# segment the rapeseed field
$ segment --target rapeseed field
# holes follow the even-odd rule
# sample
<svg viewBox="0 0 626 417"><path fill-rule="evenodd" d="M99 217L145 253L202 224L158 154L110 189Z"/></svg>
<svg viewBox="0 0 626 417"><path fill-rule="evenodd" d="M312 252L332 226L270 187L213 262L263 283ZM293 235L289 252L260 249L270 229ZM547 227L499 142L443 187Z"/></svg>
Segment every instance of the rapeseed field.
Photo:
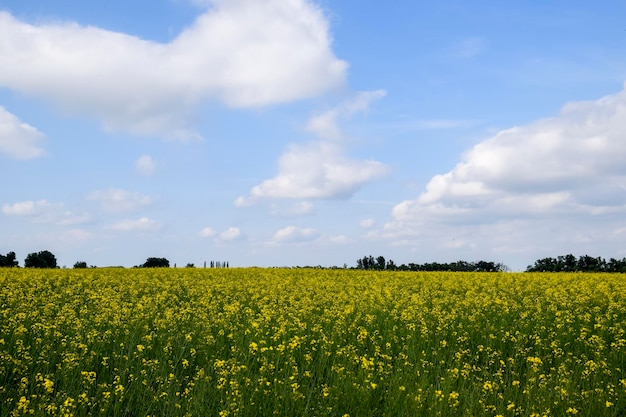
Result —
<svg viewBox="0 0 626 417"><path fill-rule="evenodd" d="M617 274L481 273L432 273L248 268L244 269L172 269L0 270L0 416L351 416L626 416L626 276Z"/></svg>

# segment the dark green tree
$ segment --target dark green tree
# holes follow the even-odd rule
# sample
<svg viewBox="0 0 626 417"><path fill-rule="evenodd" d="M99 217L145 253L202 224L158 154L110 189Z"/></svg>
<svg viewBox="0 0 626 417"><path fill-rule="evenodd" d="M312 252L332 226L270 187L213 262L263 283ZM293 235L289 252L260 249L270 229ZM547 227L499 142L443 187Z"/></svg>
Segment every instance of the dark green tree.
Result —
<svg viewBox="0 0 626 417"><path fill-rule="evenodd" d="M171 266L170 265L169 261L165 258L148 257L146 261L142 266L142 267L147 268L168 268Z"/></svg>
<svg viewBox="0 0 626 417"><path fill-rule="evenodd" d="M608 262L602 257L594 257L587 255L580 256L577 260L573 254L569 254L564 256L559 256L556 258L545 258L536 260L534 264L527 267L526 272L617 272L626 272L626 258L620 261L613 258Z"/></svg>
<svg viewBox="0 0 626 417"><path fill-rule="evenodd" d="M475 271L478 272L495 272L499 270L495 263L490 261L478 261L475 265Z"/></svg>
<svg viewBox="0 0 626 417"><path fill-rule="evenodd" d="M366 256L357 260L356 269L390 270L413 271L445 271L468 272L500 272L507 271L508 267L501 263L496 263L492 261L482 261L472 262L460 261L449 263L441 263L435 262L420 264L413 263L397 265L391 259L385 262L384 256L379 256L375 259L371 256ZM551 261L547 262L551 266Z"/></svg>
<svg viewBox="0 0 626 417"><path fill-rule="evenodd" d="M9 252L6 256L0 255L0 267L17 267L20 263L16 260L16 256L15 252Z"/></svg>
<svg viewBox="0 0 626 417"><path fill-rule="evenodd" d="M55 256L50 252L46 250L36 253L32 253L28 254L23 265L27 268L57 268L57 260Z"/></svg>
<svg viewBox="0 0 626 417"><path fill-rule="evenodd" d="M83 269L87 268L87 263L83 261L79 261L75 263L73 267L75 269Z"/></svg>
<svg viewBox="0 0 626 417"><path fill-rule="evenodd" d="M572 254L568 254L563 257L563 269L566 271L575 271L577 268L577 262L576 257Z"/></svg>
<svg viewBox="0 0 626 417"><path fill-rule="evenodd" d="M382 256L378 256L376 259L375 269L382 270L384 270L386 265L386 261L384 257Z"/></svg>

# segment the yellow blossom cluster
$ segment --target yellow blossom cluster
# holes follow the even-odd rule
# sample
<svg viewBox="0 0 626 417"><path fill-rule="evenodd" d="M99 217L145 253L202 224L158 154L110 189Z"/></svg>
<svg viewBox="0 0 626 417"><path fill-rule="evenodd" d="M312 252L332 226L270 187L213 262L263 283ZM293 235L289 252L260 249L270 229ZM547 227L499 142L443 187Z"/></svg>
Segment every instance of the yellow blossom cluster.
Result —
<svg viewBox="0 0 626 417"><path fill-rule="evenodd" d="M626 275L610 274L376 272L359 270L268 269L185 269L0 270L0 417L29 415L92 416L561 416L573 414L598 417L626 415Z"/></svg>

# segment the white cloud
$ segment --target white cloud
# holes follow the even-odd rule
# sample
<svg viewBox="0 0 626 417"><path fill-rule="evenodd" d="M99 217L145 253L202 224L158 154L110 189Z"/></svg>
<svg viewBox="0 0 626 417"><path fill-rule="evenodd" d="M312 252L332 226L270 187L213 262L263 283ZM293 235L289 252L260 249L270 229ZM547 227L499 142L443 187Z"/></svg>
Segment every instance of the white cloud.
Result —
<svg viewBox="0 0 626 417"><path fill-rule="evenodd" d="M25 94L42 97L70 111L95 116L108 130L127 130L135 133L185 139L198 138L191 126L193 109L199 101L210 99L219 100L233 107L251 107L291 101L317 95L344 83L347 64L333 56L327 19L318 7L305 0L242 0L238 1L216 0L209 9L170 42L165 44L99 28L82 26L75 23L51 23L35 25L20 21L7 12L0 12L0 85Z"/></svg>
<svg viewBox="0 0 626 417"><path fill-rule="evenodd" d="M217 232L213 229L210 227L206 227L200 231L200 236L205 238L217 236Z"/></svg>
<svg viewBox="0 0 626 417"><path fill-rule="evenodd" d="M141 217L141 218L134 220L129 219L118 222L111 226L110 229L119 231L130 232L138 231L139 232L152 232L160 230L161 224L154 220L147 217Z"/></svg>
<svg viewBox="0 0 626 417"><path fill-rule="evenodd" d="M3 213L7 215L28 217L39 216L48 211L52 208L53 209L60 207L58 204L53 204L44 199L37 201L28 201L18 202L11 204L3 204Z"/></svg>
<svg viewBox="0 0 626 417"><path fill-rule="evenodd" d="M251 190L250 199L242 201L253 201L264 198L318 199L339 198L349 197L361 187L370 182L386 175L389 169L383 164L376 161L359 161L350 159L344 156L342 147L328 142L313 142L305 145L291 145L288 151L281 156L279 163L279 173L276 177L264 181Z"/></svg>
<svg viewBox="0 0 626 417"><path fill-rule="evenodd" d="M394 220L384 229L370 234L399 240L432 236L450 239L452 235L457 241L470 242L480 241L485 245L502 250L516 250L511 243L503 243L511 236L515 236L519 246L531 246L530 239L535 239L534 246L547 245L558 241L570 244L593 241L604 234L603 242L616 237L611 232L621 226L626 211L626 91L595 101L571 103L565 106L557 116L524 126L505 130L473 147L450 172L434 176L427 185L425 191L415 199L401 202L394 207L392 213Z"/></svg>
<svg viewBox="0 0 626 417"><path fill-rule="evenodd" d="M371 103L385 96L387 91L381 90L369 91L359 92L356 96L332 109L321 113L311 118L306 125L306 129L322 139L329 140L337 140L342 138L342 134L338 124L340 118L346 119L352 116L356 113L367 111Z"/></svg>
<svg viewBox="0 0 626 417"><path fill-rule="evenodd" d="M273 178L264 181L252 189L248 197L242 196L235 201L236 207L244 207L264 198L319 199L346 198L368 183L383 177L388 174L388 168L380 162L371 160L359 161L346 157L344 145L337 139L343 139L337 123L338 116L349 117L358 112L366 111L371 103L385 95L383 90L359 93L354 97L328 112L312 118L306 127L320 138L305 144L291 144L279 160L279 174Z"/></svg>
<svg viewBox="0 0 626 417"><path fill-rule="evenodd" d="M156 163L153 158L149 155L143 155L135 161L135 167L140 174L147 176L153 175L155 171L156 167Z"/></svg>
<svg viewBox="0 0 626 417"><path fill-rule="evenodd" d="M123 212L136 211L151 205L155 202L152 197L136 192L132 192L116 188L111 188L107 190L99 190L92 193L88 196L88 200L99 202L106 211L113 212Z"/></svg>
<svg viewBox="0 0 626 417"><path fill-rule="evenodd" d="M241 238L242 234L241 230L237 227L229 227L228 229L223 232L219 234L218 239L219 241L226 242L236 240Z"/></svg>
<svg viewBox="0 0 626 417"><path fill-rule="evenodd" d="M439 205L460 210L486 208L502 213L517 214L564 210L590 214L595 210L606 209L622 209L626 204L626 120L626 90L618 94L592 102L572 103L564 107L558 116L536 122L530 125L501 131L497 135L474 146L454 169L447 173L433 177L422 194L414 201L403 202L394 209L397 217L410 216L411 209Z"/></svg>
<svg viewBox="0 0 626 417"><path fill-rule="evenodd" d="M45 136L32 126L22 122L14 115L8 112L4 107L0 106L0 152L3 152L12 157L18 159L30 159L42 156L44 152L41 146Z"/></svg>
<svg viewBox="0 0 626 417"><path fill-rule="evenodd" d="M64 226L81 224L90 221L90 216L86 214L79 215L63 209L64 205L61 203L51 203L43 199L36 201L31 200L13 203L14 204L3 204L2 211L5 215L28 218L37 223L52 223Z"/></svg>
<svg viewBox="0 0 626 417"><path fill-rule="evenodd" d="M273 235L272 240L273 243L287 243L302 242L311 241L315 239L319 236L319 232L315 229L311 228L299 228L295 226L288 226L284 228L279 230Z"/></svg>

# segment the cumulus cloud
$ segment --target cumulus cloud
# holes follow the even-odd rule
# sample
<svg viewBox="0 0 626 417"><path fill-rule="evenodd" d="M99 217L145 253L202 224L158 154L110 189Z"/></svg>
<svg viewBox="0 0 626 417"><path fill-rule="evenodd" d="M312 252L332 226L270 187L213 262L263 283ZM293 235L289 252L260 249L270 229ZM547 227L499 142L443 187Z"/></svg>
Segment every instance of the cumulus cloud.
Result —
<svg viewBox="0 0 626 417"><path fill-rule="evenodd" d="M272 239L272 243L287 243L302 242L311 241L319 237L319 233L316 229L310 228L301 228L294 226L288 226L284 228L279 230L273 235Z"/></svg>
<svg viewBox="0 0 626 417"><path fill-rule="evenodd" d="M369 91L359 92L356 96L332 109L321 113L312 117L307 124L306 129L322 139L331 140L337 140L342 138L341 130L338 125L338 120L348 118L352 116L356 113L367 111L371 103L385 96L387 91L381 90Z"/></svg>
<svg viewBox="0 0 626 417"><path fill-rule="evenodd" d="M394 221L384 230L373 232L399 239L425 234L442 235L441 228L447 227L469 242L482 238L492 242L504 239L514 233L526 235L533 233L544 236L542 244L549 240L563 240L571 242L592 241L603 234L607 239L623 221L626 208L626 91L594 101L566 104L558 115L525 126L504 130L492 137L475 145L451 171L433 177L422 194L415 199L401 202L394 207L392 213Z"/></svg>
<svg viewBox="0 0 626 417"><path fill-rule="evenodd" d="M42 97L72 112L85 113L97 118L107 130L128 130L136 134L155 135L183 139L198 138L192 127L192 110L202 100L219 100L233 107L252 107L292 101L317 95L343 83L347 65L333 55L327 19L318 7L305 0L243 0L239 1L215 0L208 9L169 43L160 43L113 31L71 23L30 24L19 20L7 12L0 12L0 86L33 96Z"/></svg>
<svg viewBox="0 0 626 417"><path fill-rule="evenodd" d="M88 196L88 200L99 202L106 211L113 212L125 212L136 211L151 205L155 202L152 197L139 193L116 188L111 188L107 190L99 190L92 193Z"/></svg>
<svg viewBox="0 0 626 417"><path fill-rule="evenodd" d="M41 146L45 136L35 128L27 124L22 122L14 115L8 112L4 107L0 106L0 151L16 159L30 159L42 156L44 152Z"/></svg>
<svg viewBox="0 0 626 417"><path fill-rule="evenodd" d="M154 220L147 217L142 217L136 220L130 219L124 220L114 224L109 228L112 230L127 232L152 232L157 231L161 229L161 224Z"/></svg>
<svg viewBox="0 0 626 417"><path fill-rule="evenodd" d="M251 190L250 197L253 201L262 198L324 199L333 198L345 198L351 196L362 186L387 174L388 170L384 164L373 160L365 161L354 160L345 156L342 148L335 144L327 142L313 142L305 145L291 145L288 151L281 156L279 163L279 174L275 177L264 181Z"/></svg>
<svg viewBox="0 0 626 417"><path fill-rule="evenodd" d="M312 118L306 127L318 136L318 139L304 144L291 144L279 160L279 173L273 178L266 180L252 188L249 196L239 197L235 202L236 207L240 207L252 204L260 199L269 198L310 199L328 199L349 197L366 184L385 176L389 170L383 163L372 160L361 161L348 158L345 154L345 145L339 140L342 136L336 121L339 116L349 117L357 112L366 111L371 103L386 94L382 91L362 92L328 112Z"/></svg>
<svg viewBox="0 0 626 417"><path fill-rule="evenodd" d="M29 201L16 202L12 204L5 203L2 207L2 211L5 215L28 218L35 222L44 223L52 223L65 226L68 225L74 225L84 223L90 221L90 216L86 214L76 214L70 211L64 209L63 203L51 203L43 199L38 201L28 200Z"/></svg>
<svg viewBox="0 0 626 417"><path fill-rule="evenodd" d="M156 167L156 163L153 158L149 155L143 155L135 161L135 167L140 174L147 176L153 175L155 171Z"/></svg>
<svg viewBox="0 0 626 417"><path fill-rule="evenodd" d="M409 214L412 207L426 207L441 204L450 208L454 207L460 210L481 207L490 207L499 211L517 214L539 211L564 209L591 213L598 210L621 209L626 203L626 149L626 91L592 102L572 103L564 107L558 116L540 121L527 126L505 130L473 147L456 167L448 173L433 177L417 200L403 203L394 209L398 218Z"/></svg>

